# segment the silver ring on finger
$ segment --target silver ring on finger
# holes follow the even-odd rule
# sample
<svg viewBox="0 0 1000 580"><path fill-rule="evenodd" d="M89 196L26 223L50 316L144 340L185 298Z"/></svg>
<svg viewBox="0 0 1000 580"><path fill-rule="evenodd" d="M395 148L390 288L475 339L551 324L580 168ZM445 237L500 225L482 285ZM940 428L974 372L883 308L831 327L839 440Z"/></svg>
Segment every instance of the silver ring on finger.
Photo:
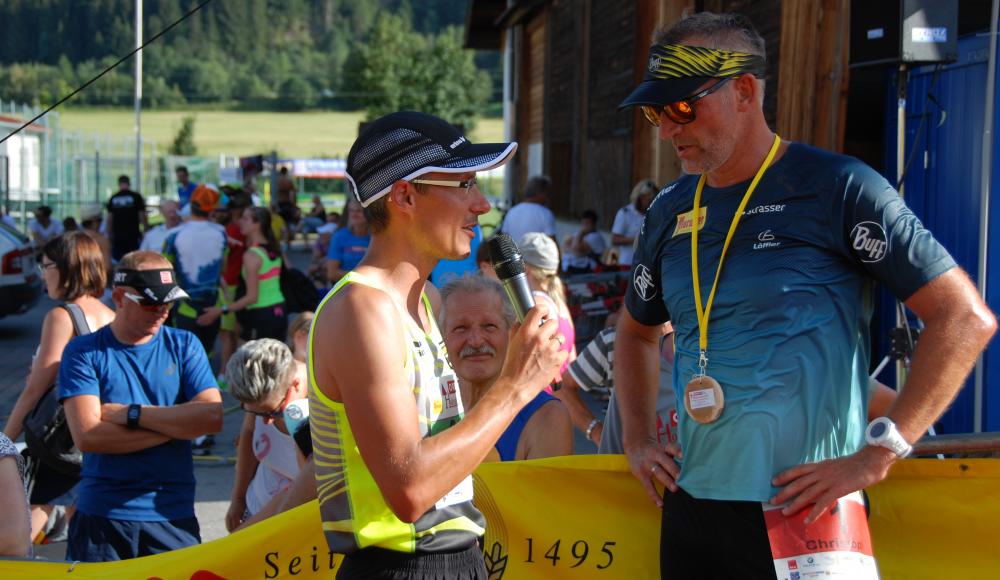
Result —
<svg viewBox="0 0 1000 580"><path fill-rule="evenodd" d="M653 474L655 474L656 470L660 467L658 464L653 464L650 469L651 476Z"/></svg>

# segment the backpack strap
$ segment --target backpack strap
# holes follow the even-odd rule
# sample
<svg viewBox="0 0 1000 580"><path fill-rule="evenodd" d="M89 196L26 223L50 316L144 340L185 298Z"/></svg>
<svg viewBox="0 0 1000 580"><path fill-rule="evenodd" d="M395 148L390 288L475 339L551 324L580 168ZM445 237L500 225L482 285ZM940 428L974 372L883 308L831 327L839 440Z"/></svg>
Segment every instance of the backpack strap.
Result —
<svg viewBox="0 0 1000 580"><path fill-rule="evenodd" d="M69 303L61 305L70 315L74 328L75 335L80 336L88 334L92 331L91 330L83 310L76 304Z"/></svg>

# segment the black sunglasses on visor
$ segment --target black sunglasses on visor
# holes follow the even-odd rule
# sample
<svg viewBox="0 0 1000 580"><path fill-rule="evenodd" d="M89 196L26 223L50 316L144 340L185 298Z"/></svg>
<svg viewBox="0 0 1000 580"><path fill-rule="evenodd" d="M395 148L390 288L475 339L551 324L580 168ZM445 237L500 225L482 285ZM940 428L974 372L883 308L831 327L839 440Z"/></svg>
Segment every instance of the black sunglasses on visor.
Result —
<svg viewBox="0 0 1000 580"><path fill-rule="evenodd" d="M674 123L680 125L691 123L696 119L695 102L717 91L728 81L737 76L730 76L723 79L709 87L684 99L664 105L640 105L647 120L654 126L660 127L660 116L661 112Z"/></svg>

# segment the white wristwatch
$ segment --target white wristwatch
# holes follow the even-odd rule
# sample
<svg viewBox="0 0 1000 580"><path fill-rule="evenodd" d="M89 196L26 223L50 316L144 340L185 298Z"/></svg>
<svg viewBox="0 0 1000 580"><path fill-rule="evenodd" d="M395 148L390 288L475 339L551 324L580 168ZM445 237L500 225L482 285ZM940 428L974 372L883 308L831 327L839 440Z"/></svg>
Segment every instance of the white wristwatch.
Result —
<svg viewBox="0 0 1000 580"><path fill-rule="evenodd" d="M866 429L865 438L868 445L879 446L889 449L900 458L906 457L912 452L913 448L899 432L894 422L890 419L886 417L879 417L871 422Z"/></svg>

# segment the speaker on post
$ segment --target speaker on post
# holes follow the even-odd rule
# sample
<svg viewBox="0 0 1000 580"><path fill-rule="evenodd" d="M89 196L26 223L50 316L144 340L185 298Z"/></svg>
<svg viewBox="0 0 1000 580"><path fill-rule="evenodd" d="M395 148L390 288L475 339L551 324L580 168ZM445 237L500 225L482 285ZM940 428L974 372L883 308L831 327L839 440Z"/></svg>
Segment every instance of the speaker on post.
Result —
<svg viewBox="0 0 1000 580"><path fill-rule="evenodd" d="M850 50L850 67L909 64L916 65L953 62L957 60L958 10L958 0L852 0L851 7Z"/></svg>

